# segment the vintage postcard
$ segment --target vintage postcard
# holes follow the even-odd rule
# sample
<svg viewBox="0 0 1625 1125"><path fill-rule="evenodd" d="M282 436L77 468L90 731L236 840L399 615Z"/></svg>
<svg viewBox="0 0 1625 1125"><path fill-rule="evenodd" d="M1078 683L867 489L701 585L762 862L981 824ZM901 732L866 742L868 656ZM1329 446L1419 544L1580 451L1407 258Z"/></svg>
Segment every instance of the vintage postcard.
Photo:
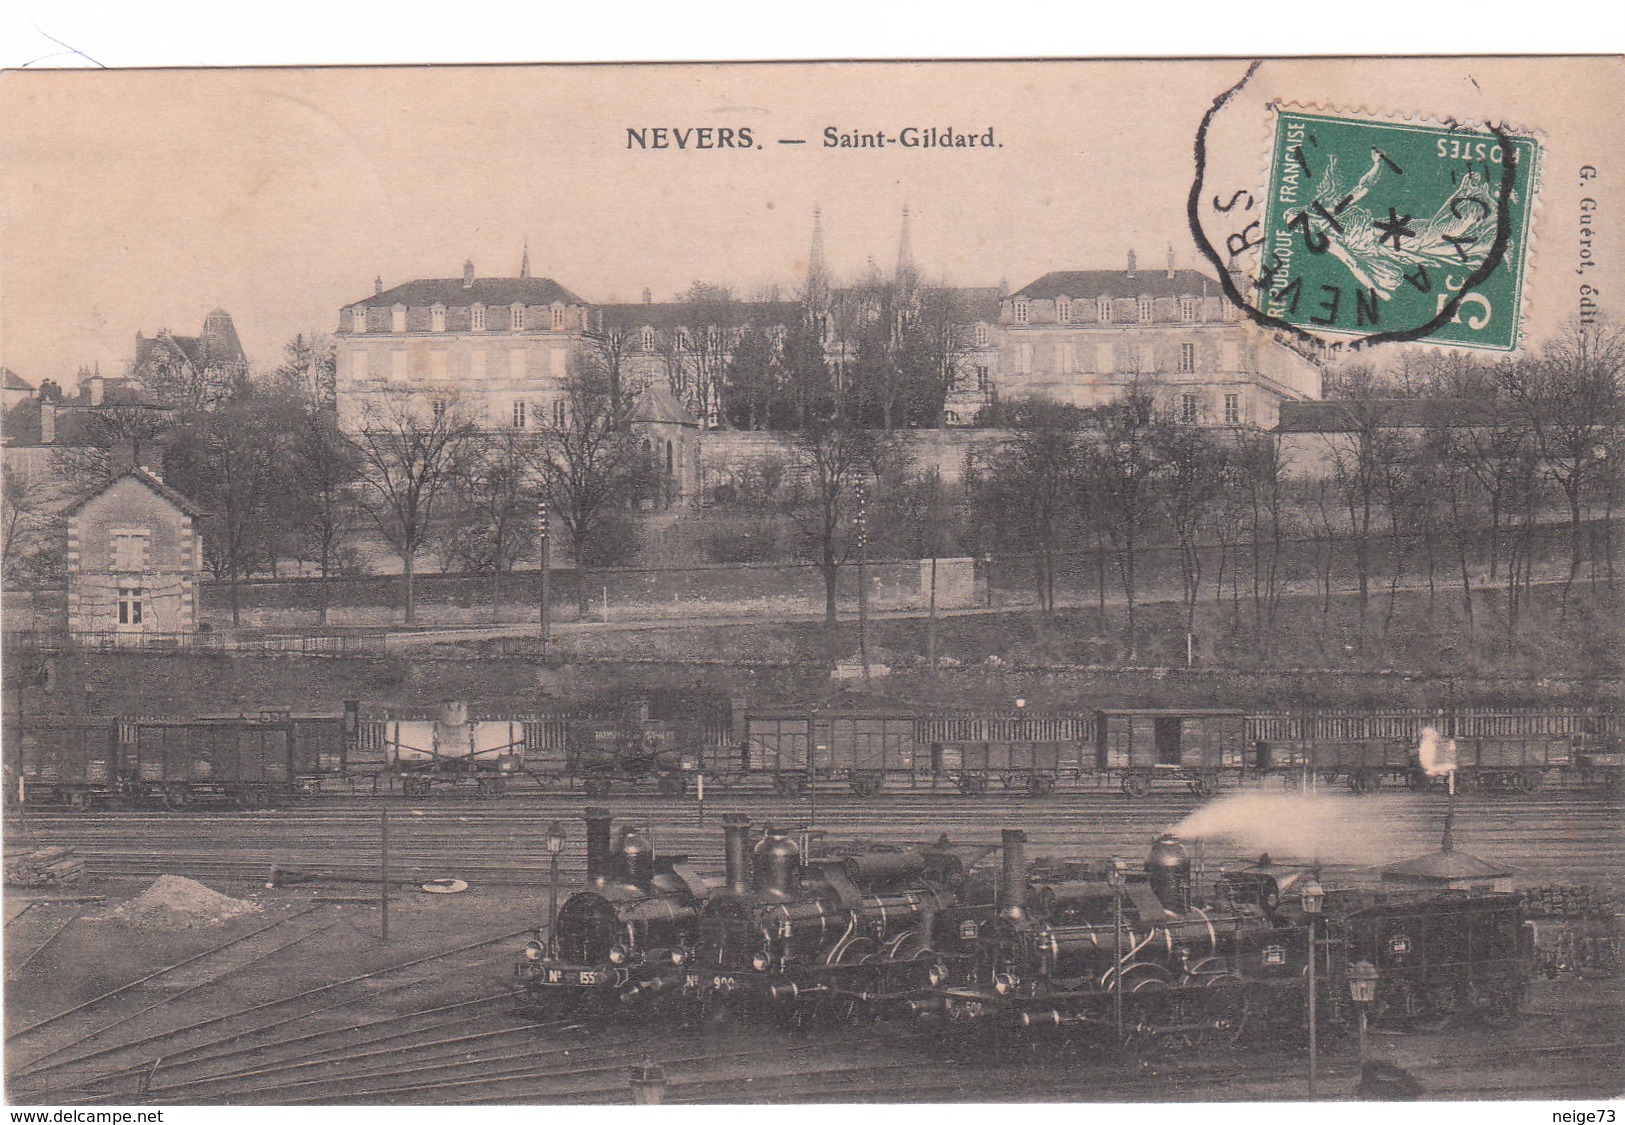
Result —
<svg viewBox="0 0 1625 1125"><path fill-rule="evenodd" d="M1540 1102L1530 1120L1610 1125L1621 1088L1622 660L1625 70L1617 57L1426 57L13 71L0 75L5 1096L12 1105L157 1112L199 1106L1025 1103Z"/></svg>

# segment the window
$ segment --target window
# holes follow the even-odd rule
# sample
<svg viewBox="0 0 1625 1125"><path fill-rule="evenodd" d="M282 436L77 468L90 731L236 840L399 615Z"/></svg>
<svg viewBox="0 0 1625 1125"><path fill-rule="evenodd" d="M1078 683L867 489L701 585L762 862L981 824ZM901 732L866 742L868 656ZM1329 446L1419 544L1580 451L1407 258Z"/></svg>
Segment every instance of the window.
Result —
<svg viewBox="0 0 1625 1125"><path fill-rule="evenodd" d="M444 332L446 329L446 309L442 306L436 305L431 308L431 330L435 332Z"/></svg>
<svg viewBox="0 0 1625 1125"><path fill-rule="evenodd" d="M1030 372L1032 368L1033 347L1029 344L1020 344L1017 349L1017 370L1021 372Z"/></svg>
<svg viewBox="0 0 1625 1125"><path fill-rule="evenodd" d="M1180 318L1186 321L1195 321L1199 319L1200 307L1199 301L1192 297L1182 297L1179 302Z"/></svg>
<svg viewBox="0 0 1625 1125"><path fill-rule="evenodd" d="M977 385L977 390L984 393L989 390L990 384L990 369L988 365L976 365L975 369Z"/></svg>
<svg viewBox="0 0 1625 1125"><path fill-rule="evenodd" d="M113 553L112 570L124 573L143 573L145 568L148 533L145 529L137 530L115 528L110 531Z"/></svg>
<svg viewBox="0 0 1625 1125"><path fill-rule="evenodd" d="M352 310L352 332L363 333L367 331L367 314L365 308L357 308Z"/></svg>
<svg viewBox="0 0 1625 1125"><path fill-rule="evenodd" d="M526 425L526 403L523 401L515 401L512 405L512 426L516 429L523 429Z"/></svg>
<svg viewBox="0 0 1625 1125"><path fill-rule="evenodd" d="M655 350L655 333L652 327L645 326L641 331L640 338L640 346L643 351L648 352Z"/></svg>
<svg viewBox="0 0 1625 1125"><path fill-rule="evenodd" d="M1112 306L1110 298L1104 297L1097 298L1097 320L1103 323L1107 323L1113 320Z"/></svg>
<svg viewBox="0 0 1625 1125"><path fill-rule="evenodd" d="M1070 372L1076 370L1076 364L1075 345L1070 342L1063 342L1058 345L1058 369L1062 372Z"/></svg>
<svg viewBox="0 0 1625 1125"><path fill-rule="evenodd" d="M406 307L399 305L395 305L391 311L391 317L392 331L398 333L406 331Z"/></svg>
<svg viewBox="0 0 1625 1125"><path fill-rule="evenodd" d="M1185 393L1180 396L1180 420L1184 423L1194 423L1198 416L1198 396L1194 393Z"/></svg>
<svg viewBox="0 0 1625 1125"><path fill-rule="evenodd" d="M1240 414L1239 393L1225 393L1224 398L1224 423L1233 425L1240 422Z"/></svg>
<svg viewBox="0 0 1625 1125"><path fill-rule="evenodd" d="M486 328L486 308L482 305L473 305L470 310L470 327L473 332L483 332Z"/></svg>
<svg viewBox="0 0 1625 1125"><path fill-rule="evenodd" d="M567 404L562 398L554 401L552 405L553 423L556 428L563 429L567 423Z"/></svg>
<svg viewBox="0 0 1625 1125"><path fill-rule="evenodd" d="M1065 324L1071 323L1072 319L1071 310L1071 303L1069 299L1064 296L1057 298L1056 304L1057 322Z"/></svg>
<svg viewBox="0 0 1625 1125"><path fill-rule="evenodd" d="M552 330L557 331L562 330L565 326L565 318L566 310L561 306L554 305L551 310L551 326Z"/></svg>
<svg viewBox="0 0 1625 1125"><path fill-rule="evenodd" d="M989 342L989 332L988 327L984 324L977 324L975 328L975 342L977 347L986 347Z"/></svg>
<svg viewBox="0 0 1625 1125"><path fill-rule="evenodd" d="M1179 371L1186 373L1191 373L1195 371L1195 345L1192 341L1180 344L1180 352Z"/></svg>
<svg viewBox="0 0 1625 1125"><path fill-rule="evenodd" d="M119 585L118 590L117 612L119 625L124 627L141 626L143 617L143 589L138 586L129 586Z"/></svg>
<svg viewBox="0 0 1625 1125"><path fill-rule="evenodd" d="M1138 299L1138 318L1140 322L1150 322L1153 318L1153 303L1151 298L1147 297L1142 297Z"/></svg>
<svg viewBox="0 0 1625 1125"><path fill-rule="evenodd" d="M1029 302L1024 299L1019 299L1013 302L1012 309L1014 322L1018 324L1027 324L1029 320Z"/></svg>
<svg viewBox="0 0 1625 1125"><path fill-rule="evenodd" d="M687 329L683 327L678 327L676 331L675 338L676 350L680 352L686 352L689 348L689 335Z"/></svg>
<svg viewBox="0 0 1625 1125"><path fill-rule="evenodd" d="M433 417L437 420L444 419L447 409L447 402L443 399L438 398L431 401L431 409Z"/></svg>
<svg viewBox="0 0 1625 1125"><path fill-rule="evenodd" d="M510 308L510 329L513 331L521 331L525 329L525 307L522 305L515 305Z"/></svg>
<svg viewBox="0 0 1625 1125"><path fill-rule="evenodd" d="M568 374L568 352L563 348L556 348L551 351L549 358L550 362L550 373L554 378L563 379Z"/></svg>

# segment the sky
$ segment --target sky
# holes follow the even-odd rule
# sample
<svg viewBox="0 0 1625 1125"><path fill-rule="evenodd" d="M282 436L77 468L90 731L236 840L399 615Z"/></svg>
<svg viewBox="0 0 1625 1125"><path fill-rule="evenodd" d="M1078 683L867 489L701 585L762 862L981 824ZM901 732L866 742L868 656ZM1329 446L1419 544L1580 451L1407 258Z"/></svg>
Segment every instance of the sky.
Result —
<svg viewBox="0 0 1625 1125"><path fill-rule="evenodd" d="M1185 217L1197 127L1213 99L1243 75L1245 60L1194 61L528 66L5 72L0 79L0 361L30 382L71 382L81 364L119 375L130 361L136 332L194 335L215 305L230 310L252 362L270 367L294 333L333 331L341 306L411 278L460 276L465 258L484 276L515 276L527 240L533 275L549 276L593 302L670 300L695 279L729 285L742 296L777 283L787 296L804 276L814 205L821 207L828 265L838 280L896 260L902 207L910 207L913 258L928 278L966 285L1023 285L1056 268L1120 268L1132 248L1144 268L1162 268L1170 246L1180 268L1202 268ZM1608 59L1338 60L1268 61L1230 112L1251 125L1267 121L1268 100L1511 122L1539 131L1546 161L1524 314L1532 332L1549 331L1573 314L1576 284L1589 280L1612 301L1622 281L1621 63ZM906 126L993 135L999 148L824 148L823 130L897 133ZM749 129L759 149L629 149L628 128ZM1584 198L1596 200L1591 275L1575 275ZM1227 154L1243 178L1266 163L1240 130L1243 151Z"/></svg>

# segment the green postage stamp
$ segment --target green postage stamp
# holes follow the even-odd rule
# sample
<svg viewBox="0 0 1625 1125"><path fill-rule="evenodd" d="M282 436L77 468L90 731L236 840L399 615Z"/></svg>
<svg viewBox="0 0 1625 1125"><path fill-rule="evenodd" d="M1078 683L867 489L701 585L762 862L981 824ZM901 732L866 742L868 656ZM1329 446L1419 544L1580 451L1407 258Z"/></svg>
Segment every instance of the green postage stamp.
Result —
<svg viewBox="0 0 1625 1125"><path fill-rule="evenodd" d="M1520 309L1540 151L1534 138L1504 131L1323 115L1281 109L1278 113L1272 148L1257 303L1267 316L1318 335L1353 336L1365 341L1423 339L1456 346L1511 350L1518 344Z"/></svg>

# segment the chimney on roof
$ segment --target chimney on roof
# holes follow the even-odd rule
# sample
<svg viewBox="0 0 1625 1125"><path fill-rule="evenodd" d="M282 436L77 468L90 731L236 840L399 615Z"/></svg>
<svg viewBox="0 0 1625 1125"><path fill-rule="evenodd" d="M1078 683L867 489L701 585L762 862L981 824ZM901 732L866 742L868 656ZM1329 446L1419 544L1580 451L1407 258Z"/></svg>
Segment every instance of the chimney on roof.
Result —
<svg viewBox="0 0 1625 1125"><path fill-rule="evenodd" d="M465 260L463 278L463 289L472 289L474 278L474 265L471 259Z"/></svg>
<svg viewBox="0 0 1625 1125"><path fill-rule="evenodd" d="M42 397L40 403L40 438L41 444L48 445L54 443L55 433L55 415L56 409L54 401Z"/></svg>
<svg viewBox="0 0 1625 1125"><path fill-rule="evenodd" d="M642 303L647 306L652 304L652 290L648 287L644 287L642 290Z"/></svg>
<svg viewBox="0 0 1625 1125"><path fill-rule="evenodd" d="M1136 264L1136 256L1134 251L1130 249L1127 254L1126 272L1128 277L1132 278L1136 276L1137 267Z"/></svg>
<svg viewBox="0 0 1625 1125"><path fill-rule="evenodd" d="M381 274L379 275L375 275L375 296L381 294L383 290L381 278Z"/></svg>
<svg viewBox="0 0 1625 1125"><path fill-rule="evenodd" d="M1173 279L1175 275L1175 259L1173 247L1169 244L1167 251L1167 279Z"/></svg>
<svg viewBox="0 0 1625 1125"><path fill-rule="evenodd" d="M92 376L88 382L89 406L98 407L103 404L105 389L105 383L103 377L98 374Z"/></svg>

